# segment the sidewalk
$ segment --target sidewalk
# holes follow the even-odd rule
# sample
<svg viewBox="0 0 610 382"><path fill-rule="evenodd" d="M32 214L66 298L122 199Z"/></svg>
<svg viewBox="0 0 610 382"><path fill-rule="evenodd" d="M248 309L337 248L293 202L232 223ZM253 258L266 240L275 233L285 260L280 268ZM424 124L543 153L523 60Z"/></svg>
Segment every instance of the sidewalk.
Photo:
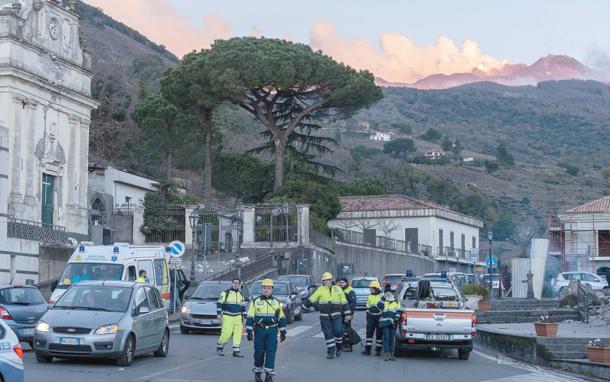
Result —
<svg viewBox="0 0 610 382"><path fill-rule="evenodd" d="M606 338L610 339L610 324L605 322L591 322L588 324L578 321L564 321L559 324L557 338ZM512 335L527 337L536 337L535 329L533 323L520 323L508 324L480 324L476 326L480 330L493 332L501 334Z"/></svg>

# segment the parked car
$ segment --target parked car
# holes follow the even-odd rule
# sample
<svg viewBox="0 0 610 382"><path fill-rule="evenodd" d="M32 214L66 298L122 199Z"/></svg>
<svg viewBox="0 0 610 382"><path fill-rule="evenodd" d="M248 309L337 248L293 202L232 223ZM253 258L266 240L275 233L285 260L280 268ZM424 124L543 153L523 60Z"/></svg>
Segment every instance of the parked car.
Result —
<svg viewBox="0 0 610 382"><path fill-rule="evenodd" d="M551 281L553 288L554 294L561 294L565 288L567 288L571 280L580 280L584 286L590 286L592 290L601 290L605 289L609 287L605 277L599 276L595 274L587 272L564 272L558 274L556 278Z"/></svg>
<svg viewBox="0 0 610 382"><path fill-rule="evenodd" d="M28 342L32 346L35 326L38 321L48 309L48 305L44 298L38 289L32 286L8 285L0 286L0 317L13 331L17 336L20 342Z"/></svg>
<svg viewBox="0 0 610 382"><path fill-rule="evenodd" d="M492 273L491 276L492 284L492 288L495 290L499 289L501 285L500 279L500 275L497 273ZM482 276L484 286L489 287L489 279L490 277L488 273L484 273Z"/></svg>
<svg viewBox="0 0 610 382"><path fill-rule="evenodd" d="M119 366L131 366L135 356L152 353L157 357L164 357L168 354L170 334L167 311L164 307L159 290L146 284L124 281L82 281L66 290L52 308L44 314L36 326L34 337L34 350L38 363L47 363L52 361L53 357L67 358L71 357L115 359Z"/></svg>
<svg viewBox="0 0 610 382"><path fill-rule="evenodd" d="M292 282L299 292L302 299L309 297L316 290L318 286L314 279L312 275L283 275L278 278L278 280L283 281L288 281Z"/></svg>
<svg viewBox="0 0 610 382"><path fill-rule="evenodd" d="M181 309L180 330L182 334L187 334L191 332L219 331L222 327L221 321L217 319L217 302L221 293L231 288L231 281L202 281L197 287L187 298L183 304ZM248 288L243 287L242 293L246 302L249 300L249 293Z"/></svg>
<svg viewBox="0 0 610 382"><path fill-rule="evenodd" d="M297 289L293 283L289 281L274 281L273 296L279 300L282 306L287 323L291 323L296 320L298 321L302 320L303 312L302 304L303 302ZM253 283L249 289L253 299L261 295L262 293L262 281L260 280Z"/></svg>
<svg viewBox="0 0 610 382"><path fill-rule="evenodd" d="M441 281L445 279L449 281L458 287L460 287L469 283L466 274L458 272L439 272L435 273L428 273L423 275L422 279L428 279L432 281Z"/></svg>
<svg viewBox="0 0 610 382"><path fill-rule="evenodd" d="M403 311L396 336L396 351L413 350L426 350L457 349L459 359L467 360L473 348L473 338L476 334L476 313L472 310L463 309L463 299L457 287L451 284L431 282L423 279L415 288L409 283L403 283L397 292L398 301L402 303Z"/></svg>
<svg viewBox="0 0 610 382"><path fill-rule="evenodd" d="M405 276L402 274L387 274L385 275L384 275L381 282L381 286L384 288L389 285L392 291L395 291L402 281Z"/></svg>
<svg viewBox="0 0 610 382"><path fill-rule="evenodd" d="M371 282L375 280L378 281L377 277L354 277L351 282L351 285L356 295L356 308L365 308L368 297L370 295L370 291L369 286Z"/></svg>
<svg viewBox="0 0 610 382"><path fill-rule="evenodd" d="M0 381L15 382L24 382L24 376L23 349L19 342L17 335L13 331L6 322L0 319Z"/></svg>

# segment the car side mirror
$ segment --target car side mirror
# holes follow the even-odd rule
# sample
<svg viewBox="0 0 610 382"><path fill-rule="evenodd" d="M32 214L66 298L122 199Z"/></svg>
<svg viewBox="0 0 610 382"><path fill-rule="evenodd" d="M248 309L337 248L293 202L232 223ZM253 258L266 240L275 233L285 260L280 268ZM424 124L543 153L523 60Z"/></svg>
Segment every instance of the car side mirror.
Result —
<svg viewBox="0 0 610 382"><path fill-rule="evenodd" d="M146 307L143 306L138 308L138 315L146 314L150 312L150 309L147 307Z"/></svg>
<svg viewBox="0 0 610 382"><path fill-rule="evenodd" d="M51 291L53 291L57 288L59 280L53 280L50 287L51 289Z"/></svg>

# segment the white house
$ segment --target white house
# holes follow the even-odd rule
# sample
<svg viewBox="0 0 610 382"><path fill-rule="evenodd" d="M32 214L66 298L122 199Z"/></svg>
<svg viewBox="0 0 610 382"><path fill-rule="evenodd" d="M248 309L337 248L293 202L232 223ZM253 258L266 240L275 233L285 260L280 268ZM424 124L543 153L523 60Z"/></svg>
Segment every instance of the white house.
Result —
<svg viewBox="0 0 610 382"><path fill-rule="evenodd" d="M391 138L390 134L386 133L379 132L375 132L375 133L370 135L370 140L387 142L391 140Z"/></svg>
<svg viewBox="0 0 610 382"><path fill-rule="evenodd" d="M67 7L56 1L28 0L0 0L0 272L0 283L13 281L17 283L36 282L51 270L51 265L41 266L42 259L50 259L69 243L69 236L78 240L88 237L87 179L90 115L98 105L91 97L91 81L90 58L79 33L79 17L72 8L74 3Z"/></svg>
<svg viewBox="0 0 610 382"><path fill-rule="evenodd" d="M559 220L550 226L551 236L551 255L561 256L564 270L577 270L593 272L602 267L610 267L610 195L571 209L558 216Z"/></svg>
<svg viewBox="0 0 610 382"><path fill-rule="evenodd" d="M424 253L434 257L440 261L446 261L450 263L462 263L473 264L478 263L479 231L484 225L480 220L425 201L402 195L381 195L379 196L356 196L340 197L341 211L337 217L328 222L329 227L336 230L357 232L363 235L365 242L373 242L381 240L379 236L396 240L404 244L405 249L412 253Z"/></svg>
<svg viewBox="0 0 610 382"><path fill-rule="evenodd" d="M447 153L442 151L427 151L424 153L424 157L431 160L436 160L440 159L445 158L447 157Z"/></svg>
<svg viewBox="0 0 610 382"><path fill-rule="evenodd" d="M150 191L155 191L156 181L125 171L110 166L92 165L89 168L89 191L108 194L112 197L113 203L110 207L124 207L139 206L143 204L145 194Z"/></svg>

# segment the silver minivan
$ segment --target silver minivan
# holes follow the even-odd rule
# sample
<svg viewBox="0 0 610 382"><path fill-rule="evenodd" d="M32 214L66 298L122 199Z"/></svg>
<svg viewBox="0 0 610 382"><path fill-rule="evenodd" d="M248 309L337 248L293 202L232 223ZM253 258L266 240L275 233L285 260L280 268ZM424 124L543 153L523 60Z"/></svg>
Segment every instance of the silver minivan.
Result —
<svg viewBox="0 0 610 382"><path fill-rule="evenodd" d="M152 353L158 357L164 357L168 354L170 334L167 311L164 307L159 290L146 284L122 281L81 281L68 289L55 304L40 320L36 326L34 337L34 349L37 361L41 363L51 362L54 357L61 358L81 357L90 358L114 358L119 366L129 366L137 355Z"/></svg>

